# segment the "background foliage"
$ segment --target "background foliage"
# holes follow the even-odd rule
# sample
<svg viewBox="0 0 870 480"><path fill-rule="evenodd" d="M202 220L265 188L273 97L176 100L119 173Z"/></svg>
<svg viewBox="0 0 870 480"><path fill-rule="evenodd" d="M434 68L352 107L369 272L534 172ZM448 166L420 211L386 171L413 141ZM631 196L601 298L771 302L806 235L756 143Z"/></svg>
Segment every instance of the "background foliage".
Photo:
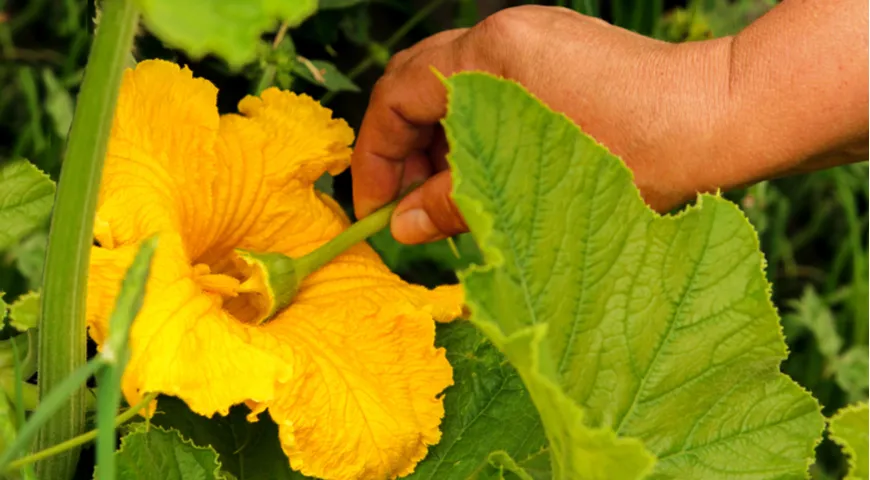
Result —
<svg viewBox="0 0 870 480"><path fill-rule="evenodd" d="M844 405L866 397L868 372L868 171L865 163L807 175L766 182L726 195L742 206L759 234L791 354L781 369L814 394L828 417ZM143 27L136 40L135 58L162 58L189 65L198 76L206 77L218 86L220 111L232 111L241 97L260 88L264 74L278 85L319 98L354 127L358 127L367 102L367 94L391 54L443 29L471 26L493 11L523 2L476 0L320 0L317 13L288 34L269 35L255 53L258 60L237 71L213 55L195 59L162 44ZM0 0L0 169L24 157L56 180L90 43L96 11L93 3L82 0ZM735 33L774 4L766 0L694 0L684 1L644 0L563 0L550 2L604 18L626 28L671 41L688 41ZM410 281L431 285L455 281L454 270L480 258L469 236L457 237L458 257L446 242L416 247L400 246L384 232L371 240L390 267ZM9 305L24 293L40 288L47 233L45 222L11 245L0 242L0 291ZM819 478L839 477L846 469L841 452L827 440L819 448L814 474ZM343 174L331 182L325 179L320 188L331 190L341 203L350 209L350 174ZM171 421L171 409L161 424L189 432ZM2 331L3 339L13 336L16 328L7 324ZM445 330L439 334L443 339L466 333ZM88 462L81 462L82 478L90 478Z"/></svg>

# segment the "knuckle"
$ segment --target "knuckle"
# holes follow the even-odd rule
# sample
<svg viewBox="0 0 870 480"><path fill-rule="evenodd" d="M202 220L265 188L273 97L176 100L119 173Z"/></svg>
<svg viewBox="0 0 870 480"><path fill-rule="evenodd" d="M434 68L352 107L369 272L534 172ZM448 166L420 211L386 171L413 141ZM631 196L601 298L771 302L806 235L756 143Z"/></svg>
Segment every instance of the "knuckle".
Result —
<svg viewBox="0 0 870 480"><path fill-rule="evenodd" d="M408 60L412 54L407 48L396 53L390 58L385 67L385 73L390 73L396 70Z"/></svg>

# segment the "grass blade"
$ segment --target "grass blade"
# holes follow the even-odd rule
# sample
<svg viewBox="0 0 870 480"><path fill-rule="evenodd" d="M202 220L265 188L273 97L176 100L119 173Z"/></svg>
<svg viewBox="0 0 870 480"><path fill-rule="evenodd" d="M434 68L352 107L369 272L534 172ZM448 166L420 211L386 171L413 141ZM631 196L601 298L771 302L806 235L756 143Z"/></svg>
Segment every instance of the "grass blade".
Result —
<svg viewBox="0 0 870 480"><path fill-rule="evenodd" d="M130 328L141 307L152 260L156 245L156 238L152 237L144 242L126 274L110 320L109 336L100 354L106 362L107 368L102 369L97 376L98 387L97 396L97 463L101 479L114 479L115 473L114 455L115 445L115 418L121 398L120 384L124 369L129 359L128 341Z"/></svg>

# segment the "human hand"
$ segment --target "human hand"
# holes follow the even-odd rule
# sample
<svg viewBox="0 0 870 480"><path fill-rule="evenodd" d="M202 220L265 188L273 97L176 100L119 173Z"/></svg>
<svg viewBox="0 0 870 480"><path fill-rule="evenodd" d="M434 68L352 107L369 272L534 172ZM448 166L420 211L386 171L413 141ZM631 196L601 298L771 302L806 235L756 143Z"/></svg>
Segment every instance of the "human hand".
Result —
<svg viewBox="0 0 870 480"><path fill-rule="evenodd" d="M687 162L703 157L707 139L712 138L720 95L725 87L718 69L728 52L724 42L678 45L656 41L565 9L529 6L500 11L472 28L445 31L395 55L375 87L359 135L352 162L354 202L358 218L366 216L412 184L425 182L401 201L392 220L393 237L406 244L438 240L467 230L450 197L451 179L445 157L448 149L439 120L446 114L446 91L431 67L446 75L465 70L481 70L518 81L552 108L565 113L593 137L624 158L634 172L637 183L647 201L657 209L667 209L691 196L702 181ZM661 158L673 159L667 163L654 161Z"/></svg>
<svg viewBox="0 0 870 480"><path fill-rule="evenodd" d="M670 44L650 39L559 7L525 6L500 11L472 28L445 31L395 55L374 88L352 159L354 200L357 216L361 218L393 199L407 186L426 181L401 201L390 224L394 238L405 243L420 243L444 238L467 230L450 196L451 180L445 158L448 148L439 121L446 113L446 90L431 70L432 66L446 76L464 70L481 70L518 81L550 107L565 114L627 164L646 203L664 213L701 192L724 190L779 176L867 160L868 116L867 1L811 1L782 3L737 36L692 43Z"/></svg>

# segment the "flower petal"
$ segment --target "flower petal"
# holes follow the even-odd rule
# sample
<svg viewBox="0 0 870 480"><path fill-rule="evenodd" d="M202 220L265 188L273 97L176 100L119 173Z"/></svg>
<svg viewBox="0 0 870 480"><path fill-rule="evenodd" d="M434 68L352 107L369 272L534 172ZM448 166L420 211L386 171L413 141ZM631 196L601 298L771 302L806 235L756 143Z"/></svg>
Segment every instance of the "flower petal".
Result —
<svg viewBox="0 0 870 480"><path fill-rule="evenodd" d="M248 118L262 127L269 137L265 153L266 158L270 159L270 167L267 171L268 176L281 172L301 183L312 183L326 171L335 176L349 165L351 152L350 145L353 141L353 132L344 120L331 118L332 112L310 97L280 90L274 87L264 90L259 97L248 96L238 104L239 111Z"/></svg>
<svg viewBox="0 0 870 480"><path fill-rule="evenodd" d="M249 400L268 401L274 397L276 385L289 379L293 366L275 353L281 350L275 339L256 328L242 324L222 310L220 296L203 291L194 278L183 250L181 239L177 235L165 234L160 237L142 307L132 327L130 338L131 357L124 375L122 387L129 404L136 403L146 392L159 392L180 397L196 412L208 416L217 413L226 414L230 406ZM89 276L88 319L91 335L99 345L105 338L107 323L120 283L137 249L134 245L112 249L93 248Z"/></svg>
<svg viewBox="0 0 870 480"><path fill-rule="evenodd" d="M193 258L205 247L195 243L211 217L211 187L215 177L213 145L217 136L219 118L216 107L216 88L206 80L193 78L190 70L165 61L152 60L142 62L133 70L125 71L120 92L106 159L97 210L97 240L106 248L137 243L150 234L163 231L185 232L186 249Z"/></svg>
<svg viewBox="0 0 870 480"><path fill-rule="evenodd" d="M371 315L359 315L353 310L354 296L345 296L328 310L302 305L294 306L265 327L290 348L294 369L293 379L279 388L275 401L268 404L271 417L279 424L281 441L292 467L306 475L327 479L383 479L409 474L426 453L428 446L440 440L439 424L444 412L440 393L452 383L452 371L443 349L434 348L434 325L430 316L410 308L404 310L387 307Z"/></svg>
<svg viewBox="0 0 870 480"><path fill-rule="evenodd" d="M452 383L452 371L443 350L434 348L434 315L448 321L461 313L461 296L456 287L432 291L408 284L389 271L367 244L360 244L306 279L292 305L264 327L292 352L294 379L280 387L275 401L268 405L270 413L279 425L282 444L294 468L307 475L328 479L381 479L409 474L425 455L428 447L440 439L439 423L444 412L440 393Z"/></svg>

